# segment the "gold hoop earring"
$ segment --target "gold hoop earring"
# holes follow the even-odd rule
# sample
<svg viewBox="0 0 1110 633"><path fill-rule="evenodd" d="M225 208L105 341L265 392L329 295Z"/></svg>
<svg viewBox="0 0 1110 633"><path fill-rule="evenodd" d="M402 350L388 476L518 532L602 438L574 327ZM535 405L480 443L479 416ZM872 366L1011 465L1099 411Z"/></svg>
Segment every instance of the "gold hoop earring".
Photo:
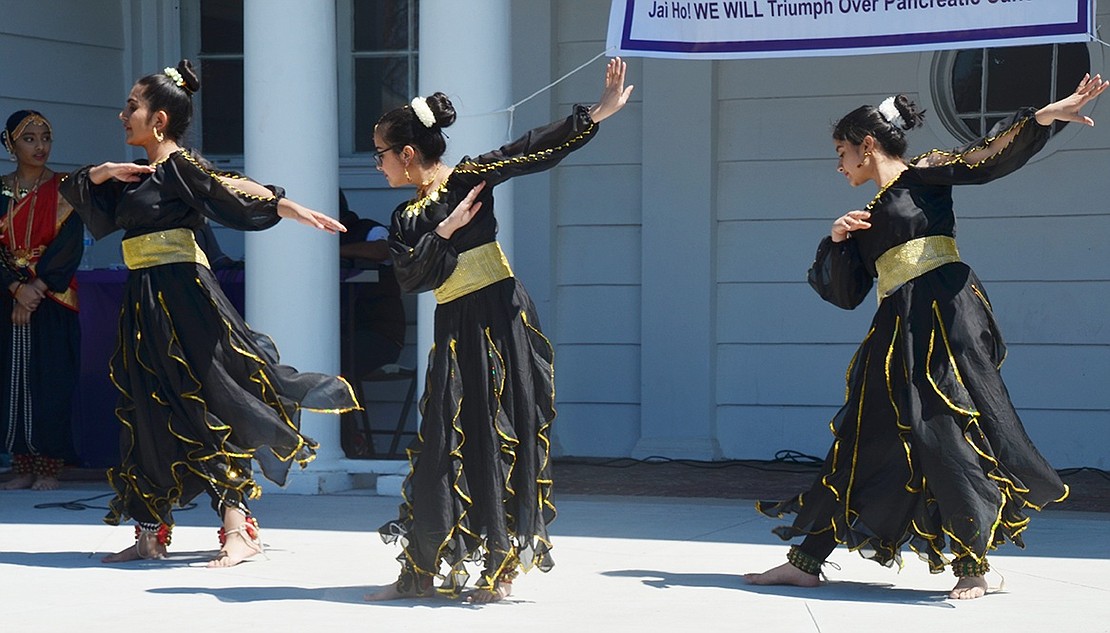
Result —
<svg viewBox="0 0 1110 633"><path fill-rule="evenodd" d="M154 128L153 134L157 142L160 143L164 142L165 138L164 134L158 128Z"/></svg>
<svg viewBox="0 0 1110 633"><path fill-rule="evenodd" d="M405 166L404 173L406 177L406 181L409 183L413 183L413 181L407 169L407 166Z"/></svg>

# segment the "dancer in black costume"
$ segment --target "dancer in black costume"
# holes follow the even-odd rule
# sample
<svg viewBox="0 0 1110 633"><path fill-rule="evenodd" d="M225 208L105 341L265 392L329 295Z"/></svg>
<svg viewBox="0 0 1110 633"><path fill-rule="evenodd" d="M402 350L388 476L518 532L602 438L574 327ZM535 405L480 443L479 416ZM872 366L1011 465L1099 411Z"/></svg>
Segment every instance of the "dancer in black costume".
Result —
<svg viewBox="0 0 1110 633"><path fill-rule="evenodd" d="M442 92L384 114L374 129L378 166L393 187L417 185L417 198L398 207L392 215L391 246L397 279L406 292L434 290L437 301L434 341L421 408L423 416L419 438L409 450L412 471L405 482L400 517L379 530L385 541L403 543L400 579L367 599L380 600L433 595L434 578L443 579L438 591L455 597L469 579L463 563L482 560L485 569L468 599L474 602L498 601L509 595L517 569L552 568L547 526L556 514L551 499L549 428L555 416L552 347L540 330L532 300L513 275L497 242L492 187L512 177L549 169L594 137L599 122L623 108L633 88L623 86L627 67L618 57L608 63L601 101L591 107L577 106L570 117L531 131L514 142L475 158L466 157L452 170L440 161L446 147L442 130L455 120L454 108Z"/></svg>
<svg viewBox="0 0 1110 633"><path fill-rule="evenodd" d="M854 187L872 181L880 190L866 209L841 215L821 243L808 279L824 300L852 310L867 296L876 277L879 309L848 370L847 401L832 421L835 441L812 488L791 500L757 508L769 516L797 513L793 525L774 529L784 540L804 535L804 542L791 548L786 564L746 578L754 584L819 585L819 568L838 543L884 565L900 564L902 545L908 545L938 574L948 563L958 580L949 597L956 599L978 598L986 592L987 553L1008 539L1023 548L1021 535L1029 520L1024 511L1066 498L1067 488L1029 440L998 372L1006 352L985 289L972 270L958 259L951 194L952 185L985 183L1013 172L1044 146L1055 120L1093 124L1079 109L1107 89L1107 83L1087 75L1073 94L1038 110L1024 109L997 124L986 137L950 153L934 150L906 163L904 130L919 126L923 116L904 95L889 99L878 107L864 106L844 116L833 131L839 169Z"/></svg>
<svg viewBox="0 0 1110 633"><path fill-rule="evenodd" d="M289 200L280 188L265 187L236 174L214 172L201 157L178 145L192 118L191 96L200 86L189 62L184 59L178 66L140 79L134 86L120 115L128 144L145 148L149 164L109 163L79 169L63 183L62 190L97 239L122 228L124 261L130 269L119 324L119 346L110 363L110 376L121 392L117 415L121 422L121 465L108 472L115 495L105 521L113 525L132 517L138 522L135 545L103 559L112 562L164 557L173 524L172 509L206 492L223 523L220 552L208 565L225 568L262 551L257 522L250 515L246 501L261 494L252 472L252 458L269 480L283 485L292 461L303 466L313 459L318 444L299 432L299 409L340 412L357 407L351 388L341 377L299 372L280 363L271 339L248 328L221 290L193 236L206 216L236 230L261 230L272 226L284 217L332 233L345 229L338 221Z"/></svg>

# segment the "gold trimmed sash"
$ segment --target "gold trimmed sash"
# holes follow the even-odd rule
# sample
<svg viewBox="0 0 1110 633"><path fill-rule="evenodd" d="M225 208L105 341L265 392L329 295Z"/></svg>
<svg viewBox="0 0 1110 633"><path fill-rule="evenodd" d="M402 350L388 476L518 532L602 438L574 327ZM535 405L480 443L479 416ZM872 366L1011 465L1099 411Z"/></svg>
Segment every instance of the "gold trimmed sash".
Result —
<svg viewBox="0 0 1110 633"><path fill-rule="evenodd" d="M132 270L152 267L160 265L178 263L195 263L210 268L208 259L197 243L193 230L186 228L174 228L122 240L122 249L124 261L127 267Z"/></svg>
<svg viewBox="0 0 1110 633"><path fill-rule="evenodd" d="M955 239L948 236L928 236L908 241L884 252L876 261L876 268L878 272L877 295L879 302L896 291L900 286L913 279L946 264L961 261L959 255Z"/></svg>
<svg viewBox="0 0 1110 633"><path fill-rule="evenodd" d="M448 279L433 291L438 304L444 304L493 284L513 276L510 266L498 242L494 241L459 254L457 266Z"/></svg>

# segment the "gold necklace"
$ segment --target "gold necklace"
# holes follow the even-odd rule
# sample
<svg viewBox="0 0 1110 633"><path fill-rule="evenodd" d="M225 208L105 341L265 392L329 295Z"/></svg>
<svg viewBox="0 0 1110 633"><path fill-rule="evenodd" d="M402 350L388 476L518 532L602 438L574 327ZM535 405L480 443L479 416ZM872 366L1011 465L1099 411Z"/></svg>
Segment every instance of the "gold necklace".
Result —
<svg viewBox="0 0 1110 633"><path fill-rule="evenodd" d="M10 211L6 214L7 222L7 232L12 248L12 256L17 267L22 268L29 266L33 251L31 243L35 210L40 185L47 170L44 168L38 176L35 182L29 190L30 200L28 207L25 236L24 247L20 247L16 240L14 232L14 216L18 210L16 201L11 202ZM20 184L17 171L12 173L13 188L18 192ZM20 200L27 200L25 196Z"/></svg>
<svg viewBox="0 0 1110 633"><path fill-rule="evenodd" d="M439 163L436 167L431 176L425 181L423 181L417 189L417 198L423 198L427 196L430 187L435 181L442 167L442 163Z"/></svg>

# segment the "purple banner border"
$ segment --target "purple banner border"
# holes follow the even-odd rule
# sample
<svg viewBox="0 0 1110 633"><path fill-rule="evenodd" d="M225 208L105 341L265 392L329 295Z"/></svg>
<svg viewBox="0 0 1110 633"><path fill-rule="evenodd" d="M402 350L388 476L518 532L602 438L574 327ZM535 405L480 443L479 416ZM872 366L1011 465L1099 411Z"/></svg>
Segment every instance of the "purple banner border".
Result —
<svg viewBox="0 0 1110 633"><path fill-rule="evenodd" d="M634 0L626 0L625 19L621 36L621 50L632 52L697 53L752 53L794 51L833 51L841 49L856 49L925 46L941 43L957 44L964 42L1089 34L1090 0L1077 0L1077 22L1018 27L978 29L878 36L781 40L751 40L727 42L692 42L641 40L630 39Z"/></svg>

